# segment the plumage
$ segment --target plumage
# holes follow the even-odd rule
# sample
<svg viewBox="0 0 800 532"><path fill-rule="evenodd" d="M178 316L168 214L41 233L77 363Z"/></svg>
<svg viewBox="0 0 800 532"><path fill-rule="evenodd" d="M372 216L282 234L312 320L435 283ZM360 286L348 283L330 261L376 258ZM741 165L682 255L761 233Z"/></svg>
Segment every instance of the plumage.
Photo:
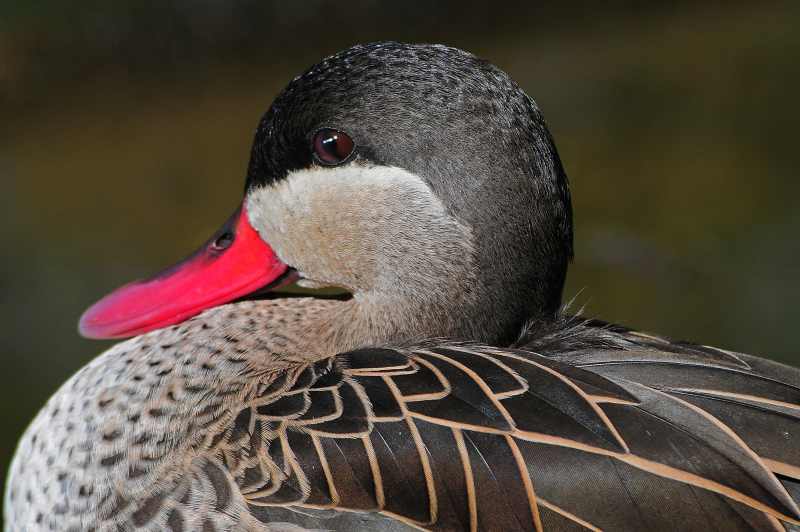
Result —
<svg viewBox="0 0 800 532"><path fill-rule="evenodd" d="M353 297L331 299L269 295L218 305L115 345L78 372L51 398L23 436L11 469L5 503L6 530L441 530L790 530L800 524L800 370L756 357L668 339L556 311L571 248L571 216L565 175L537 108L501 71L460 51L438 46L382 43L355 48L328 59L291 83L262 121L257 133L248 178L246 219L282 260L298 259L279 274L347 287ZM360 149L342 167L319 169L296 141L322 121L350 132ZM452 128L472 131L481 120L487 125L485 143L508 132L511 147L525 146L526 156L489 167L453 150ZM335 227L327 196L347 201L354 188L339 183L348 176L392 204L335 203L351 226ZM392 153L392 142L402 142L411 116L417 119L422 138ZM227 241L201 260L210 263L236 241L239 229L229 224ZM510 210L496 216L475 206L492 200ZM348 108L341 99L355 91L367 100ZM370 210L369 223L359 227L358 206ZM493 178L498 169L508 172L505 188ZM299 211L305 221L279 229ZM383 113L370 123L362 115L379 108ZM320 246L320 264L304 252ZM475 175L443 174L473 166ZM308 183L327 188L319 199ZM547 206L533 215L521 206ZM512 203L499 203L505 193L516 197ZM448 299L444 288L462 290ZM278 217L265 226L266 211ZM398 218L408 207L420 212ZM168 283L172 270L156 279ZM480 95L478 102L455 97Z"/></svg>

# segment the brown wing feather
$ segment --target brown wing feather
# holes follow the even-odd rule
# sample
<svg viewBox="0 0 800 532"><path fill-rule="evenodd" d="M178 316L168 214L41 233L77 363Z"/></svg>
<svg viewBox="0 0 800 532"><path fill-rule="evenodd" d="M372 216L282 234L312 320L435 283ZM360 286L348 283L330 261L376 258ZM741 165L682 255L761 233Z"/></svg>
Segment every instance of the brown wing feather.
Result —
<svg viewBox="0 0 800 532"><path fill-rule="evenodd" d="M264 522L291 522L311 528L389 530L412 529L447 530L777 530L800 519L797 505L800 482L800 371L712 348L673 344L657 338L624 331L627 349L586 349L544 356L529 351L449 344L409 350L367 349L288 369L238 414L217 449L237 447L243 459L223 460L256 518Z"/></svg>

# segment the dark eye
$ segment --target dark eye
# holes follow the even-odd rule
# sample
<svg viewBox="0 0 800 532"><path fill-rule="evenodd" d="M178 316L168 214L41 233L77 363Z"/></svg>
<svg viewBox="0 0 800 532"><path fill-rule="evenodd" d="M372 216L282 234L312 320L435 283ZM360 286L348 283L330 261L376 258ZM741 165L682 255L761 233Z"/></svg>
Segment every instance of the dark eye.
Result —
<svg viewBox="0 0 800 532"><path fill-rule="evenodd" d="M328 165L337 165L342 163L350 157L354 150L354 141L344 132L329 128L322 128L314 135L313 142L313 150L316 157L321 164Z"/></svg>

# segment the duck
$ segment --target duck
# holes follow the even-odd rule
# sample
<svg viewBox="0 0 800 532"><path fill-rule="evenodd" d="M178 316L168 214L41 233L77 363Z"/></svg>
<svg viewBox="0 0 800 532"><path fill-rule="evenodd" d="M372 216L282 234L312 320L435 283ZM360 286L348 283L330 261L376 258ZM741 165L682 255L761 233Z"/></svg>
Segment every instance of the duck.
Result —
<svg viewBox="0 0 800 532"><path fill-rule="evenodd" d="M326 58L291 81L259 121L250 155L243 200L229 220L195 254L152 278L124 285L88 308L78 327L86 338L125 338L78 371L53 395L23 434L10 468L4 502L5 530L348 531L796 530L800 520L800 370L748 354L679 341L566 312L561 297L573 249L572 207L566 173L539 107L503 70L471 54L448 46L382 42L355 46ZM306 294L287 294L292 283L309 289ZM322 296L324 287L338 287L344 295Z"/></svg>

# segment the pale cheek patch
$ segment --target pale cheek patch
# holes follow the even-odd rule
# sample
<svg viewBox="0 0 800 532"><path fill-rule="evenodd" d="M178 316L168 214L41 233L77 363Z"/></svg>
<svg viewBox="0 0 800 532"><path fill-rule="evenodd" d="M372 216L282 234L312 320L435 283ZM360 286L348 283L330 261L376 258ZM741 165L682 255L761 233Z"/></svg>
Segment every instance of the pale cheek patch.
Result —
<svg viewBox="0 0 800 532"><path fill-rule="evenodd" d="M314 281L343 286L354 291L378 290L392 292L409 290L422 281L421 276L439 275L440 282L459 270L462 276L471 272L473 253L471 231L447 213L440 201L419 177L399 168L350 164L339 168L314 168L293 172L279 183L253 191L246 201L251 223L281 259Z"/></svg>

